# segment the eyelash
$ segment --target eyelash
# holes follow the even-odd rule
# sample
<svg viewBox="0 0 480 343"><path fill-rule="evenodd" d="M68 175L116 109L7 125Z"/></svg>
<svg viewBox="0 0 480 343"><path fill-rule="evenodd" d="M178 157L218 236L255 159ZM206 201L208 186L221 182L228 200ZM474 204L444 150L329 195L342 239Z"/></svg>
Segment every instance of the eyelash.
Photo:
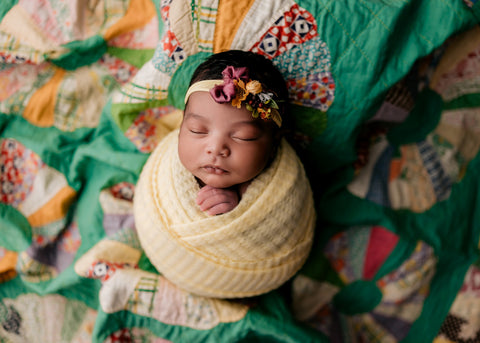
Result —
<svg viewBox="0 0 480 343"><path fill-rule="evenodd" d="M206 132L200 131L190 130L191 133L198 134L206 134Z"/></svg>
<svg viewBox="0 0 480 343"><path fill-rule="evenodd" d="M232 138L235 139L248 142L257 140L257 138L242 138L233 136ZM189 131L194 134L203 135L207 134L207 132L202 131L198 131L192 130L190 129Z"/></svg>
<svg viewBox="0 0 480 343"><path fill-rule="evenodd" d="M246 139L237 137L233 137L233 138L243 141L254 141L258 138L252 138Z"/></svg>

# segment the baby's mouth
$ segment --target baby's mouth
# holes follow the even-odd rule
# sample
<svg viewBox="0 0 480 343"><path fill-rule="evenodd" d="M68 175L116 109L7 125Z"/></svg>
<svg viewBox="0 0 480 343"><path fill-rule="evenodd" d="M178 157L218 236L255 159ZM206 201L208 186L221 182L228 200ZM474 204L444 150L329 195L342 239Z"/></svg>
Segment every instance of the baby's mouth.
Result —
<svg viewBox="0 0 480 343"><path fill-rule="evenodd" d="M221 175L227 173L227 171L219 167L210 165L206 165L208 166L204 166L203 168L207 173L212 174Z"/></svg>

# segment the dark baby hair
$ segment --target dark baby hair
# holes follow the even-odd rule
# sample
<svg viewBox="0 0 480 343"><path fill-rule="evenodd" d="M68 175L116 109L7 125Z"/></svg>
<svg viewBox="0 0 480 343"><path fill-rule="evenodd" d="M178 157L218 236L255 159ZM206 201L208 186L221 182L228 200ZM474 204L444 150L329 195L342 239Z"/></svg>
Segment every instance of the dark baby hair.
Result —
<svg viewBox="0 0 480 343"><path fill-rule="evenodd" d="M270 92L274 93L274 98L278 105L280 114L283 122L282 127L282 131L291 124L288 115L288 92L285 81L281 73L270 60L258 54L252 52L237 50L230 50L218 53L211 56L197 67L191 79L190 86L197 81L208 80L222 79L222 72L227 66L240 67L246 67L248 70L248 75L251 80L257 80Z"/></svg>

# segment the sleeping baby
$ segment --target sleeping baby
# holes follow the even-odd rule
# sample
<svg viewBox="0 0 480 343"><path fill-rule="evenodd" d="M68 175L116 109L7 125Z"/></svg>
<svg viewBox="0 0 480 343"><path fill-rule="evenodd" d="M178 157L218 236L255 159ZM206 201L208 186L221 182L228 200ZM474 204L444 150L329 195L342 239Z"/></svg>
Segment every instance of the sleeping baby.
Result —
<svg viewBox="0 0 480 343"><path fill-rule="evenodd" d="M203 296L223 298L234 298L255 296L279 287L294 275L304 263L311 248L315 223L315 215L312 192L302 164L292 148L283 137L282 125L285 121L288 93L281 74L268 59L250 52L229 51L212 55L195 70L186 97L182 125L163 139L149 158L140 176L134 200L134 214L139 238L146 255L161 274L184 290Z"/></svg>

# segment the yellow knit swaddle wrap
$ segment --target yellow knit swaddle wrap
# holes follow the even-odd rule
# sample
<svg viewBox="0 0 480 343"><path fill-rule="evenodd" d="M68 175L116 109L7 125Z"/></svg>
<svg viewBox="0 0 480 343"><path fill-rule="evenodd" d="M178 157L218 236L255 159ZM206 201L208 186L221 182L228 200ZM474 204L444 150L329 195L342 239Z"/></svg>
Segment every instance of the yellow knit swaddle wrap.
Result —
<svg viewBox="0 0 480 343"><path fill-rule="evenodd" d="M276 158L268 168L253 180L237 206L230 212L216 216L209 216L198 208L195 202L200 187L192 174L182 166L178 156L178 129L163 140L149 158L142 172L135 192L134 213L139 238L147 256L160 273L184 290L203 296L226 298L254 296L277 288L295 274L305 262L311 247L315 222L315 215L312 193L302 165L292 148L283 140L278 150Z"/></svg>

